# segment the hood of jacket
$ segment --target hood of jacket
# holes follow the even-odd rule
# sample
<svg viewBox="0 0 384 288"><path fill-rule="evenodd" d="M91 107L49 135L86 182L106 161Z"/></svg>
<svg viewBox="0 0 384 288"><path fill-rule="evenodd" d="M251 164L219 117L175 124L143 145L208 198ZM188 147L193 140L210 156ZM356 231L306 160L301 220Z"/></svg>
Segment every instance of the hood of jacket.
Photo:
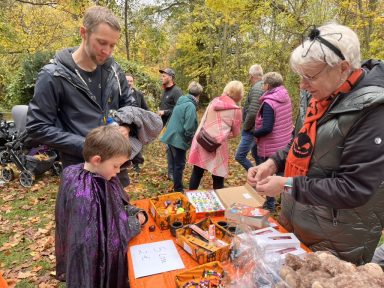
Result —
<svg viewBox="0 0 384 288"><path fill-rule="evenodd" d="M289 101L290 101L289 95L286 89L283 85L276 87L265 92L260 98L260 103L261 103L266 100L272 100L279 103L285 103Z"/></svg>
<svg viewBox="0 0 384 288"><path fill-rule="evenodd" d="M176 104L177 105L181 105L187 103L193 103L197 108L198 103L195 97L189 94L182 96L181 96L178 100Z"/></svg>
<svg viewBox="0 0 384 288"><path fill-rule="evenodd" d="M225 94L215 98L212 102L212 106L213 110L217 111L235 109L240 109L240 108L233 99Z"/></svg>
<svg viewBox="0 0 384 288"><path fill-rule="evenodd" d="M356 88L360 88L370 86L375 86L384 87L384 62L377 60L371 59L366 61L362 64L362 68L364 69L365 73L365 75L361 82L358 84Z"/></svg>
<svg viewBox="0 0 384 288"><path fill-rule="evenodd" d="M74 73L76 73L75 68L76 70L76 65L73 59L72 54L80 47L73 47L71 48L66 48L56 53L54 57L53 62L59 63L61 64ZM113 62L113 58L111 57L101 66L104 68L110 67Z"/></svg>

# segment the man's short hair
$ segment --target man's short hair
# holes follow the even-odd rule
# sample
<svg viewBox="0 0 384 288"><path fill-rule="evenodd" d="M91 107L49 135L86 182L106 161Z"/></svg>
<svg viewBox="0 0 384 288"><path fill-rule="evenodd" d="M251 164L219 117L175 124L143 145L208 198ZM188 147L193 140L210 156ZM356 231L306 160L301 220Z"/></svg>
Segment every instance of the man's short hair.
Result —
<svg viewBox="0 0 384 288"><path fill-rule="evenodd" d="M198 82L194 81L193 81L189 84L188 89L189 94L190 94L196 97L200 95L201 95L201 94L203 90L202 84L201 86Z"/></svg>
<svg viewBox="0 0 384 288"><path fill-rule="evenodd" d="M85 13L83 19L83 25L89 33L95 31L95 29L99 24L104 23L108 24L112 29L120 32L121 31L121 27L119 23L118 18L114 15L112 11L105 7L99 6L94 6L89 8L85 11Z"/></svg>
<svg viewBox="0 0 384 288"><path fill-rule="evenodd" d="M252 65L249 69L249 75L254 76L262 77L263 75L263 71L262 67L258 64L256 64Z"/></svg>
<svg viewBox="0 0 384 288"><path fill-rule="evenodd" d="M262 78L264 84L267 84L271 87L269 88L274 88L283 85L283 78L281 74L277 72L267 72Z"/></svg>
<svg viewBox="0 0 384 288"><path fill-rule="evenodd" d="M102 161L104 161L114 157L125 156L130 157L131 151L131 147L128 139L124 137L122 133L119 131L118 126L110 125L98 127L90 131L87 135L85 139L83 150L83 156L85 161L89 162L92 157L97 155L100 156Z"/></svg>

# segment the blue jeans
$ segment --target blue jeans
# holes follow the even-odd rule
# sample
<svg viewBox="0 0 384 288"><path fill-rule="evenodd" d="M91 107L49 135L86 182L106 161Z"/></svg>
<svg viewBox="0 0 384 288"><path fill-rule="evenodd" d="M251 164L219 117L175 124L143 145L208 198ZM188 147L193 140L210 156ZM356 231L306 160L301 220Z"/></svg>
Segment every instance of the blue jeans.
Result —
<svg viewBox="0 0 384 288"><path fill-rule="evenodd" d="M186 150L180 149L176 147L170 145L168 146L170 151L170 152L173 159L173 178L174 188L173 190L177 192L182 192L184 191L183 182L182 183L183 177L183 172L185 167L186 159Z"/></svg>
<svg viewBox="0 0 384 288"><path fill-rule="evenodd" d="M257 155L257 146L255 142L255 138L252 132L250 132L243 130L242 132L241 139L236 152L235 156L235 160L241 164L248 172L249 167L253 167L252 163L247 159L247 155L251 150L251 153L254 159L255 159L256 165L262 163Z"/></svg>

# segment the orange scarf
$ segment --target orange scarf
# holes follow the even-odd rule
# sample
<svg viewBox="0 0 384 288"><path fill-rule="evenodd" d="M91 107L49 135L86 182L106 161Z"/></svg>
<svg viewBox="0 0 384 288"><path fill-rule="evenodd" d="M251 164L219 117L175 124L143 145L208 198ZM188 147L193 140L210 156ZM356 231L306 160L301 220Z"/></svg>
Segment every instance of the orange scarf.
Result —
<svg viewBox="0 0 384 288"><path fill-rule="evenodd" d="M312 98L309 104L303 126L300 130L293 142L286 160L285 171L285 176L289 177L306 175L308 171L310 162L314 148L314 145L316 140L317 122L325 113L335 97L341 93L346 93L350 91L360 79L363 74L363 70L359 69L354 71L342 85L327 98L319 101Z"/></svg>

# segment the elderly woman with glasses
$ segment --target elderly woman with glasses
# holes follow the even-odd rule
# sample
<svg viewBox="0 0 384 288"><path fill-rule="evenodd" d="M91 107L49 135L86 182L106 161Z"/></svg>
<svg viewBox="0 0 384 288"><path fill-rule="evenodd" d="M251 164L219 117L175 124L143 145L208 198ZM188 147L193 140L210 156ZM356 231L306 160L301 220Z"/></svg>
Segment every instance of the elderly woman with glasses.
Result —
<svg viewBox="0 0 384 288"><path fill-rule="evenodd" d="M295 136L289 145L258 166L251 168L248 172L248 182L256 187L257 191L271 197L281 194L282 206L279 222L314 251L323 250L329 251L344 260L357 264L370 262L381 235L384 223L384 130L382 126L384 122L384 65L381 61L370 60L360 65L360 45L357 35L350 28L336 24L329 24L312 30L307 40L293 51L290 61L291 67L300 77L300 88L309 93L311 98L304 115L299 115L303 120L302 127L296 127ZM281 171L285 171L284 176L271 176Z"/></svg>

